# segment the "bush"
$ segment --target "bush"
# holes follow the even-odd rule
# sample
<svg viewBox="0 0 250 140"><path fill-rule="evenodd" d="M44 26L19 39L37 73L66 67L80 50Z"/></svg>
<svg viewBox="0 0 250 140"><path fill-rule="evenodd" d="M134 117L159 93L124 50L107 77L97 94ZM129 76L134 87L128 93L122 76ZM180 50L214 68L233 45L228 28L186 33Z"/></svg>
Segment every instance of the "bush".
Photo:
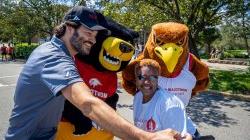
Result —
<svg viewBox="0 0 250 140"><path fill-rule="evenodd" d="M234 58L234 55L228 52L224 52L223 56L224 54L224 58Z"/></svg>
<svg viewBox="0 0 250 140"><path fill-rule="evenodd" d="M29 45L26 43L19 43L21 44L16 44L15 47L15 54L17 58L27 59L31 53L38 45L39 44L33 43L30 45Z"/></svg>
<svg viewBox="0 0 250 140"><path fill-rule="evenodd" d="M209 59L209 56L206 54L201 54L200 57L202 59Z"/></svg>
<svg viewBox="0 0 250 140"><path fill-rule="evenodd" d="M227 58L249 58L248 54L246 50L228 50L224 52L224 57Z"/></svg>

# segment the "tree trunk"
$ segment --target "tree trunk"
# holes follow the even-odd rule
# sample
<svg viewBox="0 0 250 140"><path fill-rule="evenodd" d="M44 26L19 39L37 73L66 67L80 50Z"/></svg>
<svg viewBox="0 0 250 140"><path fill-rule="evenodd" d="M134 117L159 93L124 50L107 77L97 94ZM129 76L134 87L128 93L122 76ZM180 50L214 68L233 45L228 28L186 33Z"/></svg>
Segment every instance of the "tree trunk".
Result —
<svg viewBox="0 0 250 140"><path fill-rule="evenodd" d="M210 43L206 43L205 52L209 57L212 49L212 48Z"/></svg>
<svg viewBox="0 0 250 140"><path fill-rule="evenodd" d="M248 43L247 37L248 36L244 35L245 46L246 46L247 51L249 58L250 56L250 49Z"/></svg>
<svg viewBox="0 0 250 140"><path fill-rule="evenodd" d="M250 49L248 43L248 41L246 33L247 28L245 26L245 17L243 13L242 16L243 14L242 18L243 16L242 20L243 34L243 38L245 42L245 46L247 50L248 55L250 58ZM246 29L246 30L245 31L245 29Z"/></svg>
<svg viewBox="0 0 250 140"><path fill-rule="evenodd" d="M243 13L243 9L241 13L242 18L242 22L243 32L243 37L245 42L245 46L247 50L248 55L250 58L250 49L248 45L248 42L246 33L247 29L245 23L245 19L246 21L245 17L246 15L244 11ZM241 7L244 7L244 1L242 1L243 3L242 2L243 6Z"/></svg>
<svg viewBox="0 0 250 140"><path fill-rule="evenodd" d="M200 56L199 56L196 44L195 40L192 36L190 32L189 34L189 49L191 53L195 55L199 60L200 58Z"/></svg>
<svg viewBox="0 0 250 140"><path fill-rule="evenodd" d="M28 40L28 45L31 45L32 37L29 37Z"/></svg>

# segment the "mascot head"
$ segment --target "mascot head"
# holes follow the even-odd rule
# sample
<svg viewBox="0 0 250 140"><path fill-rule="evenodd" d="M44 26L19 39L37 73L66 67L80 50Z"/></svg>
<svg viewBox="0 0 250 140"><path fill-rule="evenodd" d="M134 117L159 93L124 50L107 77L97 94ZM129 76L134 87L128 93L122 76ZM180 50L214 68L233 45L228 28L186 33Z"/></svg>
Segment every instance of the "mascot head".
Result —
<svg viewBox="0 0 250 140"><path fill-rule="evenodd" d="M188 43L188 33L189 31L187 26L183 24L174 22L167 22L163 23L158 23L152 26L152 29L147 41L145 48L138 58L134 60L123 70L122 74L123 82L122 84L125 89L128 93L134 94L136 90L135 82L134 69L135 65L142 59L149 58L155 60L160 64L161 68L161 74L159 75L166 77L171 77L177 73L181 71L185 64L189 54Z"/></svg>
<svg viewBox="0 0 250 140"><path fill-rule="evenodd" d="M106 31L99 31L99 32L96 39L97 42L92 48L89 56L77 56L79 57L83 57L85 58L81 59L92 65L98 70L101 71L112 71L116 72L120 71L125 68L128 64L132 57L134 53L135 49L133 45L132 44L134 43L134 39L138 37L138 33L130 29L129 29L114 21L105 17L101 14L97 12L99 24L108 29L111 32L107 33Z"/></svg>
<svg viewBox="0 0 250 140"><path fill-rule="evenodd" d="M159 23L152 26L152 30L149 36L144 52L144 57L154 59L158 61L162 67L162 72L167 74L168 75L172 73L176 70L178 69L182 69L183 66L186 61L185 60L187 59L189 50L188 49L188 31L189 31L187 26L183 24L172 22L168 22L166 23Z"/></svg>

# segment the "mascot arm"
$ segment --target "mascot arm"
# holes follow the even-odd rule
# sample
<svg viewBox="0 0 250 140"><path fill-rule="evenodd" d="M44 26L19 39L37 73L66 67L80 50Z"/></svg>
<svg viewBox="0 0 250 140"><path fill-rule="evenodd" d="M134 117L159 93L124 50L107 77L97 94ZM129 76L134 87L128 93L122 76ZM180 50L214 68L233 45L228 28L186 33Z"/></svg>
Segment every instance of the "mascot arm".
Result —
<svg viewBox="0 0 250 140"><path fill-rule="evenodd" d="M125 90L130 94L134 95L136 91L135 78L135 71L134 73L135 66L137 62L138 61L134 61L132 62L127 66L126 67L122 72L122 85Z"/></svg>
<svg viewBox="0 0 250 140"><path fill-rule="evenodd" d="M105 102L106 103L115 110L116 110L116 107L119 97L120 96L116 93L114 93L114 94L106 99Z"/></svg>
<svg viewBox="0 0 250 140"><path fill-rule="evenodd" d="M65 102L63 114L63 118L70 122L70 123L74 125L75 129L75 132L74 130L73 134L78 135L85 134L91 130L92 126L92 121L87 117L82 114L83 113L68 101L66 100Z"/></svg>
<svg viewBox="0 0 250 140"><path fill-rule="evenodd" d="M191 72L193 73L197 80L196 84L192 91L192 96L196 95L198 92L203 91L208 87L209 81L209 70L208 66L204 63L202 62L192 54L190 55L193 57L193 61L191 67Z"/></svg>
<svg viewBox="0 0 250 140"><path fill-rule="evenodd" d="M74 125L75 129L75 130L72 134L79 135L85 134L90 131L92 127L92 123L91 119L90 119L82 114L83 113L68 101L65 101L65 105L63 113L63 118L70 122L70 123ZM115 110L116 110L116 107L119 97L120 96L116 93L114 93L114 94L106 99L105 102L111 107Z"/></svg>

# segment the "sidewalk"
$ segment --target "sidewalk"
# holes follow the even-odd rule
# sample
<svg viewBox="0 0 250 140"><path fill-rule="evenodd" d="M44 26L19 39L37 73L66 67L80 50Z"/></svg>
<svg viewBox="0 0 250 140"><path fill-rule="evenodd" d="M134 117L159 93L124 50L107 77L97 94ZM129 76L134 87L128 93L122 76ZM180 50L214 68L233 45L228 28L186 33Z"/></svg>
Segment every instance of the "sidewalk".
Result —
<svg viewBox="0 0 250 140"><path fill-rule="evenodd" d="M248 70L248 68L249 66L240 65L224 64L214 63L210 63L205 59L201 59L202 62L206 63L209 67L210 69L215 70L219 70L232 71L239 70L243 71ZM19 62L24 63L27 61L24 59L17 59L14 61L6 61L2 62L0 59L0 63L13 62Z"/></svg>
<svg viewBox="0 0 250 140"><path fill-rule="evenodd" d="M210 63L205 59L201 59L202 62L206 63L209 67L210 69L215 70L219 70L232 71L239 70L244 71L248 70L248 67L250 66L240 65L225 64L215 63Z"/></svg>

